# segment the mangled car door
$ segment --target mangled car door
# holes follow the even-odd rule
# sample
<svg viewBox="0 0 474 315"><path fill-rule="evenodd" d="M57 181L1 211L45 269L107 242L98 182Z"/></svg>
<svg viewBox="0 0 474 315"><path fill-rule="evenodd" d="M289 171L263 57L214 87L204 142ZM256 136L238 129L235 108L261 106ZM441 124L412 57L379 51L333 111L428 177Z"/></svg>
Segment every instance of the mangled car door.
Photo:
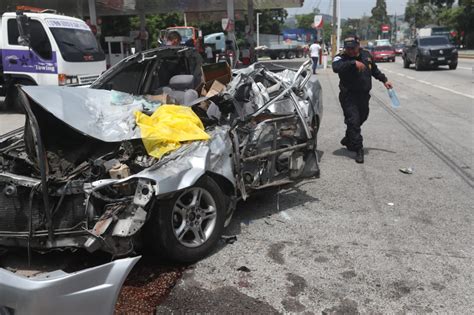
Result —
<svg viewBox="0 0 474 315"><path fill-rule="evenodd" d="M234 143L236 168L239 178L239 186L244 199L249 191L292 182L301 178L315 176L319 174L316 151L316 140L319 118L318 102L319 96L315 99L314 91L320 89L319 82L315 80L311 81L311 75L308 69L309 63L305 63L298 72L288 71L278 74L272 73L264 68L252 67L238 73L226 91L233 96L232 100L236 110L235 126L231 131ZM308 93L311 88L313 94Z"/></svg>

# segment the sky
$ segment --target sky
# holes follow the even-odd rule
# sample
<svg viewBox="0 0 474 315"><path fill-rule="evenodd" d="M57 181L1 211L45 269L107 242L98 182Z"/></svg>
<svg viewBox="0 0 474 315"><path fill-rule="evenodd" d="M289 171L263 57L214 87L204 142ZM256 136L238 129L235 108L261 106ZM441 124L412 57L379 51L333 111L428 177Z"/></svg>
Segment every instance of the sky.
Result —
<svg viewBox="0 0 474 315"><path fill-rule="evenodd" d="M341 18L360 18L364 13L369 16L371 15L371 9L375 6L376 0L340 0L341 4ZM297 8L287 9L289 15L311 13L313 8L318 6L322 13L324 13L332 15L332 4L333 0L304 0L304 4L302 8ZM386 0L387 6L387 11L389 15L395 14L403 14L408 0Z"/></svg>

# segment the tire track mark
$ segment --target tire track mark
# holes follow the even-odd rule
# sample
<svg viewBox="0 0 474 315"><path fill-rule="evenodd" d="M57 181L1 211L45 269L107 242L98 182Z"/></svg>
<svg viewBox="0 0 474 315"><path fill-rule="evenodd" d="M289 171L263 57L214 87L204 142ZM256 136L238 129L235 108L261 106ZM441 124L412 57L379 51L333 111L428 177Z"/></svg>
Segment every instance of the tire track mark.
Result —
<svg viewBox="0 0 474 315"><path fill-rule="evenodd" d="M422 143L434 154L442 161L463 180L466 184L472 188L474 188L474 177L448 155L441 150L428 139L411 123L402 118L399 114L394 111L380 98L376 95L372 94L372 96L381 107L390 115L396 120L411 134Z"/></svg>

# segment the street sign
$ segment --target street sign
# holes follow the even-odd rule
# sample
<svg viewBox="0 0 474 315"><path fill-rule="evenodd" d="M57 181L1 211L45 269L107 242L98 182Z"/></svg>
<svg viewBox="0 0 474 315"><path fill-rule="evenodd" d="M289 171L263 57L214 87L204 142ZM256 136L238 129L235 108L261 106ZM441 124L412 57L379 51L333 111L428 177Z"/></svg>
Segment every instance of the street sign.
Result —
<svg viewBox="0 0 474 315"><path fill-rule="evenodd" d="M321 15L315 15L314 17L314 21L312 25L313 28L317 29L321 29L323 26L323 16Z"/></svg>
<svg viewBox="0 0 474 315"><path fill-rule="evenodd" d="M232 19L227 18L223 18L221 22L223 31L233 31L234 27L234 23Z"/></svg>
<svg viewBox="0 0 474 315"><path fill-rule="evenodd" d="M384 33L386 33L390 31L390 25L386 24L382 24L381 27L381 31Z"/></svg>

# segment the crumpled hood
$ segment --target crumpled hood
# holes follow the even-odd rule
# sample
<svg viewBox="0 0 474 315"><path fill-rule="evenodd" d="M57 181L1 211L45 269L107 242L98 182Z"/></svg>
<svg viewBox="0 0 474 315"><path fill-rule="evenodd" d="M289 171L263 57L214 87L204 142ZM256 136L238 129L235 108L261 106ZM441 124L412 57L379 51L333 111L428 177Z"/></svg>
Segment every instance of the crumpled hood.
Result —
<svg viewBox="0 0 474 315"><path fill-rule="evenodd" d="M57 118L73 128L86 135L107 142L117 142L140 138L140 134L139 130L136 126L133 113L138 110L142 110L142 102L131 98L128 103L116 105L113 101L115 91L101 90L97 89L53 86L22 86L22 90L39 105Z"/></svg>

